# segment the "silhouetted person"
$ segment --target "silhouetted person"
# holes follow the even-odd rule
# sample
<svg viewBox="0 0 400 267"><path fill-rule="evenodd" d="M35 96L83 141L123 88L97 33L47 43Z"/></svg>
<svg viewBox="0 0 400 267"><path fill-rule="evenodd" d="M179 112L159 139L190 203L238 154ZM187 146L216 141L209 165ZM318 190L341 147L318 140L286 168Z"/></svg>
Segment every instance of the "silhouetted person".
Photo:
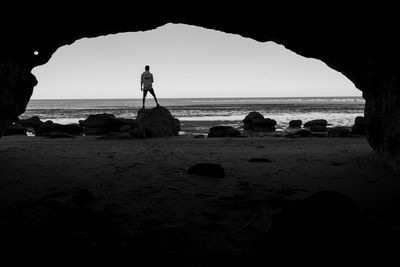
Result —
<svg viewBox="0 0 400 267"><path fill-rule="evenodd" d="M145 107L145 99L148 91L149 92L150 92L154 98L156 103L158 107L159 105L152 85L154 81L153 74L149 72L150 68L147 64L147 66L145 66L145 72L142 73L141 78L141 89L143 92L143 101L142 99L143 104L142 109L146 108Z"/></svg>

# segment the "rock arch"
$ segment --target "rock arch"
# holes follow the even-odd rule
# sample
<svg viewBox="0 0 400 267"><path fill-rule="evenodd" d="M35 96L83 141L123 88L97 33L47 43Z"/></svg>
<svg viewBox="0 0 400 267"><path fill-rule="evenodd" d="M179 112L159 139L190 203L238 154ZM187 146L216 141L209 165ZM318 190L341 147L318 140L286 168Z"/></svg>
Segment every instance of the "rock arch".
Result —
<svg viewBox="0 0 400 267"><path fill-rule="evenodd" d="M370 9L350 9L346 7L323 7L303 8L292 7L295 12L290 12L288 8L264 7L249 4L242 6L230 6L223 9L208 4L180 6L169 4L168 9L158 9L163 11L162 15L157 14L152 7L142 7L135 4L131 7L117 5L84 7L79 4L49 9L41 6L26 6L9 8L7 14L0 18L0 22L3 27L0 48L0 133L24 111L37 80L30 72L34 67L46 63L58 47L71 43L78 39L122 32L150 30L168 23L183 23L237 34L263 42L274 41L303 56L319 59L332 68L344 74L361 90L366 101L365 113L368 141L377 154L393 166L400 168L400 64L399 42L396 38L396 15L389 11L391 7L383 10L375 6Z"/></svg>

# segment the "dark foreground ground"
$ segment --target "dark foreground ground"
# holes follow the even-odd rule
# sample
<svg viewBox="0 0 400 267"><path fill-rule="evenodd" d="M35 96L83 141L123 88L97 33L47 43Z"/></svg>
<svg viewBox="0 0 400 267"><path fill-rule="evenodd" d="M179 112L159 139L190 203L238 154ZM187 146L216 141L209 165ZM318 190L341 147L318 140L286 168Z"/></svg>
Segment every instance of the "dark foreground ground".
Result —
<svg viewBox="0 0 400 267"><path fill-rule="evenodd" d="M5 137L0 140L0 235L1 249L0 262L2 266L255 266L260 262L262 266L329 265L343 266L373 263L384 266L398 247L400 219L400 177L376 159L364 138L302 138L294 139L271 137L198 139L181 137L141 140L101 140L94 137L55 140L37 137ZM225 178L210 177L186 174L191 165L202 162L220 164L225 170Z"/></svg>

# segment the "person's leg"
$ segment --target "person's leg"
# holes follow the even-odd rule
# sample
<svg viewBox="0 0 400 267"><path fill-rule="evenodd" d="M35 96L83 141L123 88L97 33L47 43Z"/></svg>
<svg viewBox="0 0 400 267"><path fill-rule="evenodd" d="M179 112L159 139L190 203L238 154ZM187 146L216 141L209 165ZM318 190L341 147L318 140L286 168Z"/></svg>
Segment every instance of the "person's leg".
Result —
<svg viewBox="0 0 400 267"><path fill-rule="evenodd" d="M149 90L149 91L152 95L155 100L155 101L158 107L159 105L157 98L153 89Z"/></svg>
<svg viewBox="0 0 400 267"><path fill-rule="evenodd" d="M145 99L147 94L147 90L143 90L143 97L142 101L143 105L142 104L142 109L145 109Z"/></svg>

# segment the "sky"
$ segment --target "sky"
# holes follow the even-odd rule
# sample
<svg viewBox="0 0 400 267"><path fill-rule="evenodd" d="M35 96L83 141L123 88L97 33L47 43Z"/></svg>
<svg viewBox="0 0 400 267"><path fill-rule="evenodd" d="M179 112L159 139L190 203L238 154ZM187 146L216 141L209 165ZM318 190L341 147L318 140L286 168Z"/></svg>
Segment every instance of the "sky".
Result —
<svg viewBox="0 0 400 267"><path fill-rule="evenodd" d="M233 34L229 34L209 29L181 24L167 24L152 31L122 33L94 38L83 38L70 45L59 48L47 64L34 68L32 72L37 78L39 83L34 89L32 99L93 99L116 98L141 98L140 77L145 65L149 65L154 77L154 89L158 98L196 98L219 97L290 97L335 96L361 96L361 92L342 74L330 68L322 61L302 57L274 42L260 42Z"/></svg>

